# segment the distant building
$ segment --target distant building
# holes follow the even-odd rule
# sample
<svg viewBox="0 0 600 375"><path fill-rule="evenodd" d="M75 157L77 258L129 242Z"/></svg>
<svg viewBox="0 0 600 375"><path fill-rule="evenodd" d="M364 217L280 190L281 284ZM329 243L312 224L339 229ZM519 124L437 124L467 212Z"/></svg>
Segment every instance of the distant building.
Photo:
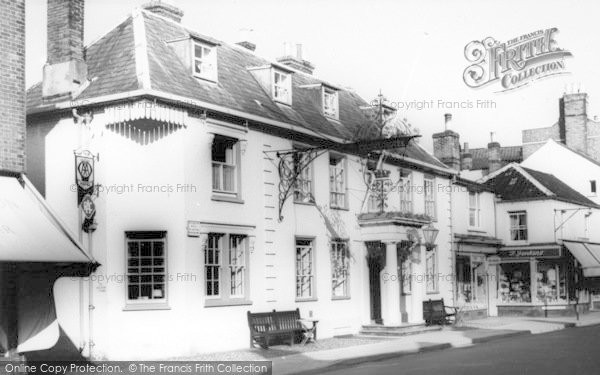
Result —
<svg viewBox="0 0 600 375"><path fill-rule="evenodd" d="M588 156L597 161L600 161L600 122L595 118L591 120L588 116L588 95L585 93L565 93L559 100L559 118L554 124L548 127L522 130L523 158L526 159L538 149L544 145L548 139L552 139Z"/></svg>

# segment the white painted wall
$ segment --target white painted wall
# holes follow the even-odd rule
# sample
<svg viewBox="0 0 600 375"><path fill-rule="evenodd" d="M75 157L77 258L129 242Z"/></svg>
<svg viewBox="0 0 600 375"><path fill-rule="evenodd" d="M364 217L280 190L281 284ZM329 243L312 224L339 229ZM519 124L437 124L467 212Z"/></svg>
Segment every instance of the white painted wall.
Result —
<svg viewBox="0 0 600 375"><path fill-rule="evenodd" d="M580 193L599 205L600 203L600 197L598 193L600 190L600 165L570 150L563 145L558 144L555 140L550 139L542 146L520 164L524 167L529 168L552 174ZM590 189L590 180L595 180L598 189L596 193L592 193Z"/></svg>
<svg viewBox="0 0 600 375"><path fill-rule="evenodd" d="M89 146L101 158L96 164L96 182L104 186L96 200L98 229L93 235L93 254L102 265L93 276L93 322L94 358L135 359L173 358L201 353L244 348L249 344L246 311L263 311L300 308L302 317L312 316L320 320L318 330L320 338L359 332L360 326L370 322L368 271L365 258L366 252L357 220L365 191L360 162L354 155L347 158L349 210L331 210L341 220L348 236L352 257L350 273L350 299L332 300L329 237L321 214L313 205L293 204L293 197L288 198L283 211L284 220L279 222L277 216L278 192L278 176L274 154L266 151L291 149L292 144L289 140L251 131L245 133L210 125L198 118L187 117L187 127L151 144L140 145L105 128L106 116L101 112L96 114L92 123L94 136ZM250 306L204 307L204 258L201 238L187 236L186 225L189 220L254 226L255 245L250 257ZM167 230L167 269L173 280L167 283L168 310L126 311L125 253L125 230ZM75 191L69 187L75 182L73 150L79 146L79 131L71 118L64 118L46 136L46 198L74 232L79 230ZM410 322L422 321L421 298L452 300L452 266L450 220L450 187L448 178L437 178L435 183L437 200L438 252L439 292L425 295L424 268L425 254L422 248L421 262L413 267L418 280L413 285L414 294L408 300L416 299L408 311ZM242 204L211 200L211 133L216 132L245 139L247 144L242 160ZM88 315L80 316L81 303L87 307L89 300L86 283L83 290L83 300L79 300L79 280L59 280L55 287L59 321L75 344L88 337ZM297 236L315 237L317 298L313 301L301 302L295 301L295 240ZM328 154L324 153L313 162L316 204L329 206L329 177ZM424 213L423 190L413 193L414 213ZM143 192L143 186L171 186L175 192ZM413 171L413 186L423 186L423 172ZM399 193L392 192L389 198L391 211L398 207ZM195 192L177 192L177 185L192 184ZM196 275L195 280L177 281L178 274ZM397 167L389 166L394 182L400 173Z"/></svg>

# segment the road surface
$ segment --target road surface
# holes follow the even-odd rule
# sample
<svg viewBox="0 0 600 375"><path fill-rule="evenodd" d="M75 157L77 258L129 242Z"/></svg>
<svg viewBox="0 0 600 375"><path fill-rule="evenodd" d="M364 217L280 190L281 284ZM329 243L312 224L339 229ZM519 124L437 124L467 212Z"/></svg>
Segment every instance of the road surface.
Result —
<svg viewBox="0 0 600 375"><path fill-rule="evenodd" d="M385 361L365 363L348 368L343 368L325 373L329 375L363 375L367 374L388 375L431 375L471 375L521 374L532 375L600 375L600 325L590 327L572 328L544 334L521 336L476 345L472 347L441 350L405 356Z"/></svg>

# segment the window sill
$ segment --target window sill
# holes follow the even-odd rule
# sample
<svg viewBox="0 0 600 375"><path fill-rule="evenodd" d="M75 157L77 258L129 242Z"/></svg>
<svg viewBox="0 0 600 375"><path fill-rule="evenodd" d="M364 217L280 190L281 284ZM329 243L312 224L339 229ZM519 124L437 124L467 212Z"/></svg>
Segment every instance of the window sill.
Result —
<svg viewBox="0 0 600 375"><path fill-rule="evenodd" d="M437 291L426 291L426 294L429 295L439 294L441 292Z"/></svg>
<svg viewBox="0 0 600 375"><path fill-rule="evenodd" d="M130 302L123 307L122 311L141 311L162 310L171 310L170 306L166 303L140 303Z"/></svg>
<svg viewBox="0 0 600 375"><path fill-rule="evenodd" d="M235 196L231 196L221 195L217 193L212 193L214 194L210 197L212 201L225 202L241 204L244 204L244 200L241 199Z"/></svg>
<svg viewBox="0 0 600 375"><path fill-rule="evenodd" d="M478 233L488 233L484 230L483 230L479 227L470 227L466 230L469 232Z"/></svg>
<svg viewBox="0 0 600 375"><path fill-rule="evenodd" d="M310 202L298 201L294 200L294 204L304 205L311 206L315 206L316 204L316 202Z"/></svg>
<svg viewBox="0 0 600 375"><path fill-rule="evenodd" d="M195 74L194 73L193 77L200 81L209 83L216 84L218 83L218 80L215 78L206 77Z"/></svg>
<svg viewBox="0 0 600 375"><path fill-rule="evenodd" d="M330 207L331 209L336 210L345 211L349 211L349 208L345 207L331 206Z"/></svg>
<svg viewBox="0 0 600 375"><path fill-rule="evenodd" d="M314 302L319 300L315 297L311 297L309 298L297 298L296 297L295 302L299 303L302 302Z"/></svg>
<svg viewBox="0 0 600 375"><path fill-rule="evenodd" d="M226 300L218 299L205 299L204 307L219 307L234 306L253 305L252 301L244 299L230 299Z"/></svg>
<svg viewBox="0 0 600 375"><path fill-rule="evenodd" d="M332 296L332 301L346 300L350 300L351 298L351 296Z"/></svg>

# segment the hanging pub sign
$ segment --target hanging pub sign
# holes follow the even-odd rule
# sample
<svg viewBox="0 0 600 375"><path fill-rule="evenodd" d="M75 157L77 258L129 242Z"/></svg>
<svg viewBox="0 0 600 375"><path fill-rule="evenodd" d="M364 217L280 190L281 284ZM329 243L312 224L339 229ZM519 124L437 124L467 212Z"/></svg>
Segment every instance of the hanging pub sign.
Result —
<svg viewBox="0 0 600 375"><path fill-rule="evenodd" d="M80 207L83 217L82 230L87 233L94 230L93 224L96 211L95 203L94 203L90 194L86 194L81 201Z"/></svg>
<svg viewBox="0 0 600 375"><path fill-rule="evenodd" d="M77 190L77 205L79 206L83 200L84 196L93 194L94 188L94 155L90 152L86 150L79 152L75 152L75 171Z"/></svg>

